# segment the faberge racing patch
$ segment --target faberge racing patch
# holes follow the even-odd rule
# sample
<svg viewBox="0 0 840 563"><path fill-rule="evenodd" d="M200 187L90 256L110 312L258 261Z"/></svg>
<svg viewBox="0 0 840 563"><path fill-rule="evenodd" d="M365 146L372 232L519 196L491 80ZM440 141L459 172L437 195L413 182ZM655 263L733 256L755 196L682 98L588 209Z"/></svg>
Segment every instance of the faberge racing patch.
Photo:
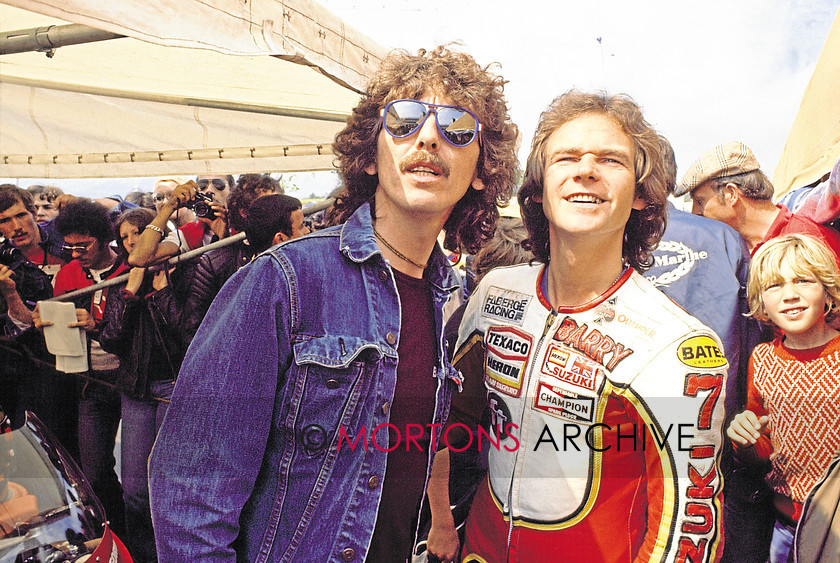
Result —
<svg viewBox="0 0 840 563"><path fill-rule="evenodd" d="M689 338L680 344L677 349L677 354L680 361L685 365L696 368L714 368L721 367L727 364L727 359L715 341L711 337L703 335Z"/></svg>
<svg viewBox="0 0 840 563"><path fill-rule="evenodd" d="M532 297L526 294L500 288L495 286L491 286L488 291L481 309L482 316L521 326L528 306Z"/></svg>
<svg viewBox="0 0 840 563"><path fill-rule="evenodd" d="M532 349L533 339L531 335L512 327L504 327L494 326L487 329L485 336L485 381L488 386L510 396L519 397L522 391L522 376Z"/></svg>

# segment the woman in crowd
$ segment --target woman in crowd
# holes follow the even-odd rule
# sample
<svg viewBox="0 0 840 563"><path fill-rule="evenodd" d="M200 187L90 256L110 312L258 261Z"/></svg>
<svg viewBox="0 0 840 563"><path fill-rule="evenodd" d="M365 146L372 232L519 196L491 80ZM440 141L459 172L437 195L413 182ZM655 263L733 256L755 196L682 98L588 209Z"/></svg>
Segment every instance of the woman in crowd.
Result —
<svg viewBox="0 0 840 563"><path fill-rule="evenodd" d="M147 461L166 410L185 349L175 325L179 309L173 290L169 271L165 268L156 272L134 267L129 271L128 280L122 290L113 290L106 306L100 340L104 349L120 357L118 387L122 394L122 446L121 477L125 497L127 534L126 543L135 562L156 561L155 545L149 506L148 491ZM142 208L128 210L120 216L115 225L118 249L124 260L131 250L145 227L156 216L153 211Z"/></svg>

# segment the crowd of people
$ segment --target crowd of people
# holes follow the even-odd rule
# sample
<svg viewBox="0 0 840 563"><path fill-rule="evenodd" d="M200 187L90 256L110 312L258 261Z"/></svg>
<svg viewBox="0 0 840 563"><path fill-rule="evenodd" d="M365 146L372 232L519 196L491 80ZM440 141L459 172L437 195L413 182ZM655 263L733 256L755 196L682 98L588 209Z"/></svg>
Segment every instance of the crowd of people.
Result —
<svg viewBox="0 0 840 563"><path fill-rule="evenodd" d="M840 235L815 205L797 212L773 203L774 187L745 143L727 141L698 156L679 181L673 149L629 96L571 90L554 98L539 118L521 185L517 184L517 129L508 116L503 78L462 52L441 47L414 55L396 50L387 57L333 145L343 188L319 229L310 234L300 201L285 195L269 174L160 178L149 194L94 200L76 198L50 186L0 187L0 292L4 311L0 402L18 425L27 409L39 415L76 459L135 561L408 561L420 555L446 562L559 561L791 562L799 545L835 545L814 539L820 524L796 532L813 492L840 451ZM58 371L41 333L50 324L37 302L69 294L89 345L87 370L72 375ZM170 258L220 241L229 243L182 262ZM114 443L122 423L121 474L115 472ZM692 213L678 210L669 196L692 198ZM515 196L520 216L500 212ZM467 256L461 271L450 256Z"/></svg>
<svg viewBox="0 0 840 563"><path fill-rule="evenodd" d="M151 208L115 198L92 200L65 194L55 187L0 185L0 226L4 238L0 282L4 301L1 404L16 426L21 424L27 410L39 415L78 462L104 508L112 528L127 544L136 561L156 561L148 494L147 461L187 347L216 293L233 273L271 245L307 234L300 200L283 194L278 181L266 174L242 174L235 182L231 176L159 179L148 199L156 205ZM42 318L37 302L80 290L122 275L123 283L74 296L78 326L86 331L89 345L88 369L82 374L66 374L56 369L55 357L48 353L41 331L53 322ZM169 256L221 240L243 232L232 244L208 251L190 263L147 267ZM143 256L144 234L167 237L150 245L158 260ZM116 473L115 442L122 422L120 476ZM166 205L176 187L185 205ZM197 200L206 202L207 208L195 210ZM197 194L209 193L211 197L203 201Z"/></svg>

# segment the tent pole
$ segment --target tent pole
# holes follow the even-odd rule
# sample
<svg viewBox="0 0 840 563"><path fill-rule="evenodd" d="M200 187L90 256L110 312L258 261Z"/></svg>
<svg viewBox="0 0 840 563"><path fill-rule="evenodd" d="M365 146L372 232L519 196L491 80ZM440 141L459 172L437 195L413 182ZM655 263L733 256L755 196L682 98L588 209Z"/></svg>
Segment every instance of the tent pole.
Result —
<svg viewBox="0 0 840 563"><path fill-rule="evenodd" d="M301 108L293 108L260 104L254 104L223 100L205 99L145 92L122 90L78 84L63 83L32 79L6 75L0 75L0 82L23 86L70 92L151 102L200 107L251 113L256 113L343 123L347 118L347 114Z"/></svg>
<svg viewBox="0 0 840 563"><path fill-rule="evenodd" d="M56 48L71 45L121 38L125 36L79 24L68 24L66 25L55 25L4 32L0 32L0 55L34 51L45 52L50 58Z"/></svg>

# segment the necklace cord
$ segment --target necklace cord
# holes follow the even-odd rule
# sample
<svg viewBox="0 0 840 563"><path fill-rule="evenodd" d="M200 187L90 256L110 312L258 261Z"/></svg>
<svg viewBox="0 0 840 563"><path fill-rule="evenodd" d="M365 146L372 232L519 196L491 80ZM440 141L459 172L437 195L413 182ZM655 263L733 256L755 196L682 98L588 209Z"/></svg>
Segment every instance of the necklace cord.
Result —
<svg viewBox="0 0 840 563"><path fill-rule="evenodd" d="M403 260L417 267L425 270L427 266L428 262L421 264L413 260L402 253L398 250L383 237L381 233L379 233L374 224L372 224L373 230L375 237L383 243L386 247L398 257Z"/></svg>

